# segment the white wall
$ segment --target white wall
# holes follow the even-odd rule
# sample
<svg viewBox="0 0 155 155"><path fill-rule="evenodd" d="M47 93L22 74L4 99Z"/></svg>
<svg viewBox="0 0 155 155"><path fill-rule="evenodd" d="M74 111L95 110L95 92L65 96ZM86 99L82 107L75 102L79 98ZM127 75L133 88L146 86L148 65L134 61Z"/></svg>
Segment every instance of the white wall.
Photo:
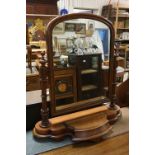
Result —
<svg viewBox="0 0 155 155"><path fill-rule="evenodd" d="M72 13L73 12L73 8L79 8L83 9L87 8L94 9L98 9L97 14L100 15L101 13L102 7L105 5L109 4L109 1L111 5L112 4L116 5L118 1L119 1L119 5L128 7L129 5L129 0L111 0L112 1L108 0L63 0L61 4L64 2L65 3L65 7L69 10L69 13Z"/></svg>

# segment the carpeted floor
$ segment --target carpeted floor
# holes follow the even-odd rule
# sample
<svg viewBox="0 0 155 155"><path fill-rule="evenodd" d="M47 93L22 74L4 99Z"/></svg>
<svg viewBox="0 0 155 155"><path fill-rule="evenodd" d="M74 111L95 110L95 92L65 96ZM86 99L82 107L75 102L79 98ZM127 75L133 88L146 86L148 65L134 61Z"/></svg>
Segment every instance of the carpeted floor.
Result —
<svg viewBox="0 0 155 155"><path fill-rule="evenodd" d="M38 140L34 139L32 135L32 131L28 131L26 134L26 149L27 155L32 155L37 154L43 152L44 152L57 148L65 146L73 143L70 137L66 137L63 141L57 142L53 141L50 139L42 140ZM125 107L121 109L122 113L122 116L118 122L113 125L112 133L111 133L104 138L108 138L112 137L125 133L129 131L129 109Z"/></svg>

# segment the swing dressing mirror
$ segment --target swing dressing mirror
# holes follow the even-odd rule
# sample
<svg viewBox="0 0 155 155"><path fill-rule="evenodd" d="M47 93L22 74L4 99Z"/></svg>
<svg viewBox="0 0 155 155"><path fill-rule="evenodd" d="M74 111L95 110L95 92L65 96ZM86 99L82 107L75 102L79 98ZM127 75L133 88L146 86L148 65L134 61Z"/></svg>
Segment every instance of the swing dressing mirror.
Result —
<svg viewBox="0 0 155 155"><path fill-rule="evenodd" d="M100 105L108 101L112 93L113 65L113 57L114 31L111 23L103 18L92 14L86 14L79 13L75 14L71 14L59 17L56 18L49 22L46 31L47 52L47 56L49 72L48 78L49 80L49 90L51 110L51 115L54 116L65 114ZM109 75L108 82L108 93L105 93L102 84L102 71L104 68L108 68ZM104 66L104 62L108 62L108 66Z"/></svg>
<svg viewBox="0 0 155 155"><path fill-rule="evenodd" d="M115 104L116 99L115 94L115 74L116 60L114 56L114 30L112 24L102 17L90 14L76 13L78 14L71 14L58 17L49 22L47 26L46 33L47 55L47 68L45 65L44 53L42 55L40 71L42 95L42 103L41 114L42 120L36 123L33 132L34 136L41 138L51 138L55 140L61 140L67 135L71 136L73 141L85 141L89 140L96 141L97 139L101 139L112 129L110 124L116 121L121 115L120 107ZM104 59L109 60L108 73L109 75L107 79L108 83L107 93L104 92L102 80L102 69L104 69L102 65ZM49 120L49 110L46 98L46 88L47 76L48 74L49 85L50 107L51 118ZM106 38L103 42L103 30L106 30Z"/></svg>

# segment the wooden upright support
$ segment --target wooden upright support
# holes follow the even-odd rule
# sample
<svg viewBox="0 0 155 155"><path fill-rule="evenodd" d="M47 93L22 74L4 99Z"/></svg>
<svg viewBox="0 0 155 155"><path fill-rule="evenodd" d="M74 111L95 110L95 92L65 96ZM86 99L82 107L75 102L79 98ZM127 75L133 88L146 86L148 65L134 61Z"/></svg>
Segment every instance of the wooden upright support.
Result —
<svg viewBox="0 0 155 155"><path fill-rule="evenodd" d="M121 114L120 108L117 104L116 91L116 73L117 61L116 59L118 55L117 46L114 53L114 60L113 64L114 70L113 74L112 89L112 94L110 96L110 103L111 104L107 105L109 110L107 112L107 117L110 122L110 123L114 123L115 122L120 118Z"/></svg>
<svg viewBox="0 0 155 155"><path fill-rule="evenodd" d="M45 66L46 62L44 56L45 56L45 52L42 52L41 55L40 65L41 64L39 71L40 75L40 83L41 91L42 95L41 93L42 102L41 115L42 119L40 125L41 127L45 128L50 126L49 119L48 121L49 113L49 109L47 105L47 97L46 93L47 79L48 81L47 76L47 67Z"/></svg>

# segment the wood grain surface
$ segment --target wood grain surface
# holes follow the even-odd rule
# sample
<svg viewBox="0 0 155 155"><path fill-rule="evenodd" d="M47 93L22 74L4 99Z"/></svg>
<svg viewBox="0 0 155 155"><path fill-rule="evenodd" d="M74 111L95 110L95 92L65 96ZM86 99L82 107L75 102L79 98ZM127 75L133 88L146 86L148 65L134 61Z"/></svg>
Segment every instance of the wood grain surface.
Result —
<svg viewBox="0 0 155 155"><path fill-rule="evenodd" d="M51 123L51 124L55 125L53 124L58 124L63 122L75 119L85 116L86 116L100 112L103 112L107 110L107 107L104 105L97 107L86 110L84 110L77 112L73 113L60 116L49 119L49 120Z"/></svg>
<svg viewBox="0 0 155 155"><path fill-rule="evenodd" d="M39 154L42 155L128 155L129 153L129 133L127 133L111 138L110 138L104 141L99 143L95 143L85 142L79 143L72 145L67 146L43 153Z"/></svg>

